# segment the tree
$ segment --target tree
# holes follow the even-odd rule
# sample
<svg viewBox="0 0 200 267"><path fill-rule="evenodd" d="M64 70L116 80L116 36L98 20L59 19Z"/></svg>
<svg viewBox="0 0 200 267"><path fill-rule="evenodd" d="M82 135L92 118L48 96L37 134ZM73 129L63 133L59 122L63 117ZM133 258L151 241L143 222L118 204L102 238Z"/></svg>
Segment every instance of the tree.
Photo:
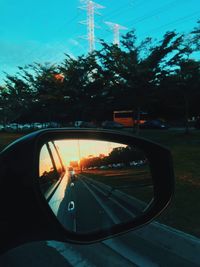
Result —
<svg viewBox="0 0 200 267"><path fill-rule="evenodd" d="M194 96L199 97L200 95L199 87L200 81L200 62L190 59L186 60L182 60L180 63L180 69L176 71L177 79L177 85L183 98L184 107L185 115L185 132L189 134L189 127L190 107L190 103L194 102Z"/></svg>
<svg viewBox="0 0 200 267"><path fill-rule="evenodd" d="M9 122L19 120L22 115L27 113L30 107L31 103L31 96L32 92L27 83L22 79L16 75L13 76L6 74L5 84L5 88L2 93L1 98L2 96L3 108L5 113L4 120L5 122Z"/></svg>
<svg viewBox="0 0 200 267"><path fill-rule="evenodd" d="M31 120L48 121L60 121L60 116L65 108L65 100L63 96L62 84L63 80L57 78L60 74L58 69L56 65L35 63L21 68L19 74L22 79L27 83L29 87L32 91L31 100L30 111L29 115Z"/></svg>
<svg viewBox="0 0 200 267"><path fill-rule="evenodd" d="M118 91L113 94L113 101L117 106L120 101L127 109L132 109L137 111L137 120L140 121L140 114L142 109L145 109L153 92L158 86L161 78L168 65L170 58L170 54L174 53L173 58L179 54L179 50L178 49L182 41L182 36L180 36L174 32L167 32L161 41L156 45L152 45L152 41L149 37L138 45L136 43L136 39L135 32L133 31L124 36L122 43L124 49L121 49L115 45L109 45L103 42L103 49L99 52L97 54L103 67L104 72L109 73L109 79L107 88L118 88ZM139 129L139 125L138 123L137 132Z"/></svg>
<svg viewBox="0 0 200 267"><path fill-rule="evenodd" d="M102 117L99 115L103 109L101 106L103 102L103 90L104 86L103 75L100 67L96 60L96 54L90 54L87 56L81 56L76 59L74 59L68 56L66 58L59 68L60 72L62 72L64 76L63 87L63 94L67 97L70 104L72 114L74 119L79 120L91 120L95 118Z"/></svg>
<svg viewBox="0 0 200 267"><path fill-rule="evenodd" d="M200 50L200 20L198 21L197 22L197 26L195 26L193 30L190 32L188 40L188 44L192 49L195 52L199 52Z"/></svg>

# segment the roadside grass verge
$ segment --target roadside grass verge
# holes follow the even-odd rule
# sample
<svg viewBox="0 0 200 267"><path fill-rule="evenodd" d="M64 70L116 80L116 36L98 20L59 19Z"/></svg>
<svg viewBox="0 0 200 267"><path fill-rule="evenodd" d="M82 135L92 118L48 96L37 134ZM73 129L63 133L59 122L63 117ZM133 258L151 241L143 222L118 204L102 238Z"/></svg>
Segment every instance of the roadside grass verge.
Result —
<svg viewBox="0 0 200 267"><path fill-rule="evenodd" d="M22 136L23 136L23 134L17 133L11 133L1 132L0 135L0 151L2 150L9 144Z"/></svg>
<svg viewBox="0 0 200 267"><path fill-rule="evenodd" d="M83 172L83 175L87 177L102 183L108 186L113 189L121 191L127 194L136 198L141 201L145 202L147 205L152 200L153 194L153 185L151 177L150 169L146 168L148 167L143 167L142 169L138 168L128 169L119 169L97 170L88 170Z"/></svg>
<svg viewBox="0 0 200 267"><path fill-rule="evenodd" d="M139 135L143 137L151 140L161 144L167 147L171 150L173 158L175 175L175 194L172 203L168 209L163 213L159 216L158 221L176 228L183 231L194 235L200 238L200 131L193 131L189 134L183 133L185 132L168 130L169 131L143 130Z"/></svg>

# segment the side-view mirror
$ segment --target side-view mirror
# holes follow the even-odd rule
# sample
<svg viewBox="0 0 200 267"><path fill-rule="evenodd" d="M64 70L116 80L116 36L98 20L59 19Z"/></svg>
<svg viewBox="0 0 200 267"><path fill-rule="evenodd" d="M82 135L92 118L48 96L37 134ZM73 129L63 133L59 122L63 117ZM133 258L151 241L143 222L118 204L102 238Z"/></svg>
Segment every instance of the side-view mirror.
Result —
<svg viewBox="0 0 200 267"><path fill-rule="evenodd" d="M54 240L77 243L89 243L97 241L135 229L148 223L161 213L167 206L172 198L174 187L174 179L171 155L168 149L138 137L120 132L100 130L76 129L50 129L32 133L18 140L6 148L0 155L0 197L1 213L0 217L1 233L0 250L2 251L27 242L43 240Z"/></svg>

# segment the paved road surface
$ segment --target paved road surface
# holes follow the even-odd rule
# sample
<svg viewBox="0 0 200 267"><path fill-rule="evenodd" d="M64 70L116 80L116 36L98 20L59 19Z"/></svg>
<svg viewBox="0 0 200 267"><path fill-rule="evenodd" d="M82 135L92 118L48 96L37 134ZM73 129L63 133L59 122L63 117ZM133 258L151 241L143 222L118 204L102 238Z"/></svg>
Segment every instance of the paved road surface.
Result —
<svg viewBox="0 0 200 267"><path fill-rule="evenodd" d="M100 267L119 267L123 266L125 267L134 266L149 267L159 266L166 267L175 267L179 266L184 267L195 267L200 266L171 252L166 248L160 248L159 245L153 244L142 239L131 233L120 237L91 245L83 245L85 246L67 244L53 241L43 242L38 242L25 245L12 250L0 257L0 267L66 267L70 266L79 267L91 267L95 266Z"/></svg>

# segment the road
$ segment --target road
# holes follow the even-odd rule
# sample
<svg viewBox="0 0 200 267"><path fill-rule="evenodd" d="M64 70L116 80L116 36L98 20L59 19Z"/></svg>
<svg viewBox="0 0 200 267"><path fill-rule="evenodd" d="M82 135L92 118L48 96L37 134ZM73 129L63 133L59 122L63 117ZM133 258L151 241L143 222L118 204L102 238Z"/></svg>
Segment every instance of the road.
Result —
<svg viewBox="0 0 200 267"><path fill-rule="evenodd" d="M175 267L179 266L184 267L195 267L200 266L199 264L195 264L193 261L182 256L178 255L166 247L160 247L159 243L156 244L145 240L136 234L130 233L120 237L91 245L75 245L52 241L31 243L24 245L12 250L0 257L0 266L3 267L56 267L95 267L93 266L102 267L122 267L120 266L129 267L134 267L138 266L143 267Z"/></svg>
<svg viewBox="0 0 200 267"><path fill-rule="evenodd" d="M50 206L63 226L69 230L79 233L85 233L96 230L108 229L110 227L116 224L133 220L137 215L142 213L142 211L146 206L144 203L117 190L113 190L110 186L107 186L102 183L93 180L85 175L79 174L74 181L70 181L68 185L64 178L49 202Z"/></svg>
<svg viewBox="0 0 200 267"><path fill-rule="evenodd" d="M0 257L0 267L23 267L28 266L47 267L64 267L73 266L78 267L103 266L107 267L114 266L133 266L150 267L161 266L166 267L170 266L195 267L200 266L198 262L200 243L195 247L199 240L191 240L191 245L186 248L189 237L184 237L184 234L175 232L161 227L154 222L142 229L111 239L91 245L77 245L52 241L38 242L24 245L12 250ZM127 202L127 197L117 191L111 191L109 187L103 186L97 182L93 182L87 177L80 175L75 182L69 182L68 178L62 180L62 181L49 203L61 222L69 229L76 232L86 232L92 229L102 229L102 227L108 227L123 220L123 222L134 218L143 208L143 204L132 197ZM183 246L184 240L187 243Z"/></svg>

